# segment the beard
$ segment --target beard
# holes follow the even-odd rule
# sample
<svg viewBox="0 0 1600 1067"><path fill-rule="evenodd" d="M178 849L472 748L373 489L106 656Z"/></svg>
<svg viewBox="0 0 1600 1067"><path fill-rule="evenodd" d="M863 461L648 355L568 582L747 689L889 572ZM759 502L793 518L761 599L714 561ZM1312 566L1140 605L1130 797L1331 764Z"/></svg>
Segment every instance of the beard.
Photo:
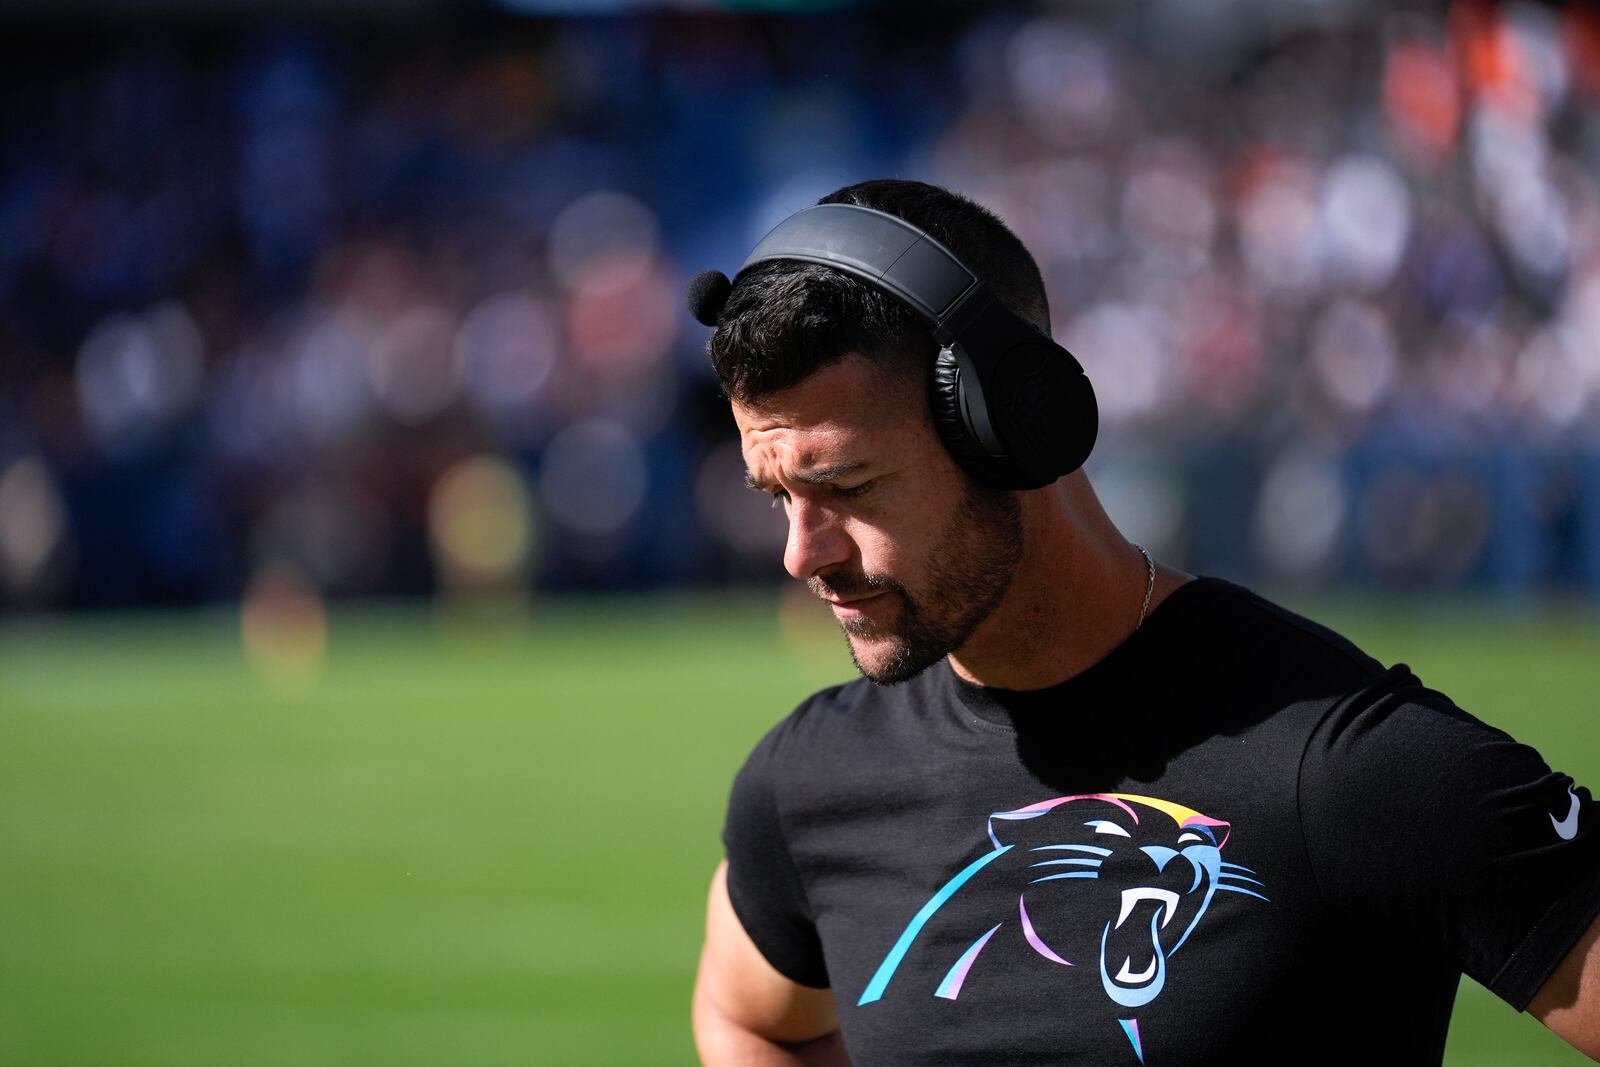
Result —
<svg viewBox="0 0 1600 1067"><path fill-rule="evenodd" d="M863 676L881 686L906 681L962 646L981 623L991 615L1005 595L1022 557L1023 535L1020 504L1013 492L979 486L969 480L966 495L927 561L928 587L914 592L900 582L884 575L811 577L807 586L818 596L852 597L881 592L899 601L899 616L888 623L875 622L865 614L839 621L854 665ZM888 647L877 654L862 646L868 641Z"/></svg>

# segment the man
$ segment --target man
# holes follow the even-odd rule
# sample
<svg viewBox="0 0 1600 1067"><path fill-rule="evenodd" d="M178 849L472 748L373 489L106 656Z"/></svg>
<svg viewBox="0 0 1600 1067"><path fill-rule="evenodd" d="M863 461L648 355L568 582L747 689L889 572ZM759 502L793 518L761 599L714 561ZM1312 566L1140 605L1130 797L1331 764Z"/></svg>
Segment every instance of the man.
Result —
<svg viewBox="0 0 1600 1067"><path fill-rule="evenodd" d="M798 258L758 257L732 285L697 285L697 315L717 326L709 351L731 403L752 485L779 500L790 522L784 566L831 606L863 679L815 694L762 738L734 782L693 1004L694 1037L706 1064L1155 1064L1334 1061L1363 1053L1402 1063L1439 1063L1459 976L1465 972L1594 1058L1600 1053L1600 805L1535 753L1424 687L1403 664L1387 669L1341 637L1234 584L1157 565L1109 522L1081 468L1032 488L1000 488L950 424L950 325L857 269L829 266L831 234ZM1032 258L996 217L964 199L923 183L874 180L823 198L892 215L932 236L1015 314L1047 332L1045 293ZM1067 402L1050 396L970 397L956 407Z"/></svg>

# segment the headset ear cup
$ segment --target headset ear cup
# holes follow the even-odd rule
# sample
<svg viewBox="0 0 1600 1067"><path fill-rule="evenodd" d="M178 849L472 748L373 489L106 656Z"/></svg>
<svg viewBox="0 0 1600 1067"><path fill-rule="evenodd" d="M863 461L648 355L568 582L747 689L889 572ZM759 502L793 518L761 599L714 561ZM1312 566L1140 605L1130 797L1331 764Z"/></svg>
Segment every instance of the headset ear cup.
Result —
<svg viewBox="0 0 1600 1067"><path fill-rule="evenodd" d="M960 367L951 349L943 346L933 362L930 390L930 407L935 427L946 448L958 464L980 481L991 482L995 474L996 460L981 446L972 433L963 414Z"/></svg>
<svg viewBox="0 0 1600 1067"><path fill-rule="evenodd" d="M936 429L950 455L972 476L988 486L1017 490L1036 489L1080 468L1092 451L1098 432L1098 408L1092 385L1069 352L1055 345L1012 348L999 361L989 390L977 397L969 396L962 379L961 365L951 345L942 348L934 361L930 389L930 405ZM999 436L1010 445L1005 455L991 454L974 431L967 410L972 403L987 403L985 414Z"/></svg>
<svg viewBox="0 0 1600 1067"><path fill-rule="evenodd" d="M1088 375L1079 372L1072 387L1069 409L1072 413L1071 425L1077 430L1067 459L1065 473L1070 473L1080 468L1087 460L1092 451L1098 436L1098 407L1096 395Z"/></svg>
<svg viewBox="0 0 1600 1067"><path fill-rule="evenodd" d="M1098 432L1098 412L1092 386L1070 353L1054 343L1029 343L1011 348L998 360L988 384L989 415L1008 450L1007 460L1018 488L1043 486L1079 468L1091 452Z"/></svg>

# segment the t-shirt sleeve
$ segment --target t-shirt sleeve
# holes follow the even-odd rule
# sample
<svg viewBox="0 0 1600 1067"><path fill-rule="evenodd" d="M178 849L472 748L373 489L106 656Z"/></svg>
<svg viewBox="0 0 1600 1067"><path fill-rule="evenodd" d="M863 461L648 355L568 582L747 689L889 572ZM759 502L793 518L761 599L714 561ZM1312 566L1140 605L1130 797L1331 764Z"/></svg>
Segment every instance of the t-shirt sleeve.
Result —
<svg viewBox="0 0 1600 1067"><path fill-rule="evenodd" d="M1442 947L1464 972L1521 1012L1600 911L1600 803L1569 775L1552 770L1538 751L1468 714L1398 663L1374 683L1336 703L1320 720L1304 750L1299 779L1300 819L1317 885L1329 903L1411 934L1422 944Z"/></svg>
<svg viewBox="0 0 1600 1067"><path fill-rule="evenodd" d="M759 742L736 775L731 790L725 824L721 835L728 860L727 885L731 906L749 936L772 966L791 981L817 988L826 988L829 984L820 943L799 874L789 850L779 812L777 787L786 722L779 723Z"/></svg>

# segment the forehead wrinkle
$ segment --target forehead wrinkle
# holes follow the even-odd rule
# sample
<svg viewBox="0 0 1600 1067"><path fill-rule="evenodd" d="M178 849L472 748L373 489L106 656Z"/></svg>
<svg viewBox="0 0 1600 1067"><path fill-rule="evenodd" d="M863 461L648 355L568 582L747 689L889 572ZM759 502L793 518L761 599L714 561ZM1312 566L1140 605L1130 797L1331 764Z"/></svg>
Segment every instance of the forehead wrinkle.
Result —
<svg viewBox="0 0 1600 1067"><path fill-rule="evenodd" d="M831 454L843 451L849 443L850 434L846 427L826 423L799 426L770 415L764 424L741 425L743 449L747 464L747 479L758 484L757 469L770 464L786 470L790 479L811 484L828 481L849 469L865 465L859 459ZM748 424L752 420L740 419Z"/></svg>
<svg viewBox="0 0 1600 1067"><path fill-rule="evenodd" d="M811 485L825 485L842 476L869 466L864 461L844 461L814 467L802 460L800 468L789 473L788 477L795 482ZM746 483L749 487L759 489L764 487L763 483L757 480L753 472L746 470Z"/></svg>

